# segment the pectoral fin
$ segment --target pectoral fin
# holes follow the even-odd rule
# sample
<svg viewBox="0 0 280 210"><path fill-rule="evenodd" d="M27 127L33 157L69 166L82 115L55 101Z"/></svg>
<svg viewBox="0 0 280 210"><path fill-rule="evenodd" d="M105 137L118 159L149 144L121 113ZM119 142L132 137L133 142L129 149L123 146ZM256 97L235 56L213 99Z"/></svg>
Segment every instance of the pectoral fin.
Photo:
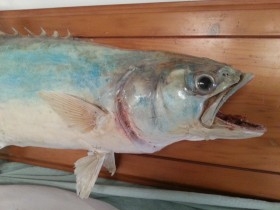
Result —
<svg viewBox="0 0 280 210"><path fill-rule="evenodd" d="M62 119L71 127L75 127L79 129L83 132L88 132L104 124L108 111L104 109L97 105L88 102L75 96L63 93L49 92L40 93L41 98L45 100Z"/></svg>
<svg viewBox="0 0 280 210"><path fill-rule="evenodd" d="M115 156L113 152L110 152L106 154L105 159L103 165L108 171L113 176L116 171L115 158Z"/></svg>
<svg viewBox="0 0 280 210"><path fill-rule="evenodd" d="M76 180L77 184L76 186L77 194L82 198L88 198L95 183L102 166L105 159L106 153L94 151L87 156L78 160L75 164L75 168L74 172L76 176Z"/></svg>

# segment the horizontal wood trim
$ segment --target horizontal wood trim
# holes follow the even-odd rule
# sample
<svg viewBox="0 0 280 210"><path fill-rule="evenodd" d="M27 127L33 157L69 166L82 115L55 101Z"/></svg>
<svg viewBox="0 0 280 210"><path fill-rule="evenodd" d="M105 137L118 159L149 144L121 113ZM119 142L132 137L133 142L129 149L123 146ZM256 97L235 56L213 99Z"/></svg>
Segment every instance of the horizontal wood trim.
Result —
<svg viewBox="0 0 280 210"><path fill-rule="evenodd" d="M193 163L169 159L151 158L149 156L127 155L122 158L126 166L119 165L119 173L150 180L153 181L150 183L158 182L162 183L162 186L170 186L174 185L188 188L191 187L207 190L217 190L224 193L228 193L236 195L253 197L267 199L274 199L279 200L280 196L279 190L280 184L280 178L279 174L263 173L257 171L239 170L235 168L230 168L218 166ZM163 165L166 167L157 167ZM172 179L172 182L167 181Z"/></svg>
<svg viewBox="0 0 280 210"><path fill-rule="evenodd" d="M74 166L74 162L78 160L78 159L87 155L87 151L79 150L68 150L50 149L34 147L22 147L10 146L0 150L0 157L7 160L26 163L51 168L68 171L73 172Z"/></svg>
<svg viewBox="0 0 280 210"><path fill-rule="evenodd" d="M0 30L9 33L13 32L12 27L16 29L23 34L27 34L23 27L26 27L36 34L40 34L40 27L44 28L50 35L55 30L59 31L61 35L66 35L68 29L75 37L180 37L203 36L228 36L232 37L237 36L250 36L257 37L264 36L279 37L280 31L279 19L280 2L274 1L270 1L266 3L263 1L250 1L246 3L239 1L229 1L227 4L226 1L208 1L204 2L189 2L157 4L104 6L98 7L88 7L53 9L18 11L10 11L0 12Z"/></svg>
<svg viewBox="0 0 280 210"><path fill-rule="evenodd" d="M136 4L129 4L107 5L89 6L71 7L55 8L39 9L19 10L1 11L7 17L44 16L48 16L57 15L58 13L62 16L72 14L76 15L91 14L116 14L127 13L131 14L136 13L153 13L162 12L166 13L171 12L198 11L213 10L217 11L224 10L251 10L274 9L280 9L279 0L217 0L192 0L194 1L176 2L148 3Z"/></svg>
<svg viewBox="0 0 280 210"><path fill-rule="evenodd" d="M231 195L267 199L280 200L280 194L279 190L280 184L280 174L276 173L270 173L254 170L248 170L210 164L206 164L175 159L170 159L162 158L146 155L117 155L117 173L112 178L104 169L99 176L119 180L127 180L131 182L153 186L161 187L166 189L193 190L200 192L216 192ZM73 171L73 165L76 160L86 155L85 151L63 150L59 150L28 147L24 148L14 147L10 147L0 152L0 157L15 161L19 160L26 163L48 167ZM252 185L255 188L252 190Z"/></svg>

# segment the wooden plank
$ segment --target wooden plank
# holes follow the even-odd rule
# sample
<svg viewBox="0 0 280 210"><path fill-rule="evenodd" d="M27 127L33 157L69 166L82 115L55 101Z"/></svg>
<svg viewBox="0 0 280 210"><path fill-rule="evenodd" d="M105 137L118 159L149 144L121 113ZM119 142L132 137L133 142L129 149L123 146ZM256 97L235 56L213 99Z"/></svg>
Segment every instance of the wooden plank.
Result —
<svg viewBox="0 0 280 210"><path fill-rule="evenodd" d="M74 166L74 162L80 158L87 155L87 151L81 150L67 150L51 149L32 147L27 147L21 148L23 147L10 146L0 150L0 157L7 160L26 163L40 166L73 172Z"/></svg>
<svg viewBox="0 0 280 210"><path fill-rule="evenodd" d="M212 164L206 164L175 159L170 159L141 155L117 155L117 172L112 178L104 169L101 173L101 177L110 178L120 180L124 180L136 183L159 187L167 189L192 190L200 192L213 192L226 194L230 195L251 197L256 198L280 200L280 191L278 190L280 186L280 173L267 173L255 170L247 170L231 167L224 167ZM5 150L10 160L23 161L30 164L41 165L49 167L73 171L73 162L87 154L84 151L60 150L37 148L28 147L24 149L16 147L11 147ZM5 152L1 151L1 157L8 157L3 155ZM24 161L20 158L25 157Z"/></svg>
<svg viewBox="0 0 280 210"><path fill-rule="evenodd" d="M168 159L152 158L144 156L130 155L123 156L123 162L125 162L125 168L121 163L119 166L119 173L137 177L141 177L141 179L145 179L152 180L151 183L159 182L163 186L171 187L172 185L184 187L193 187L206 190L219 191L223 193L228 193L236 195L279 200L280 196L279 190L280 184L280 178L279 174L261 173L257 171L243 170L238 170L235 168L215 166L216 165L209 165L193 163L185 161L180 161L172 159ZM166 167L157 167L162 165ZM172 182L168 181L172 179Z"/></svg>
<svg viewBox="0 0 280 210"><path fill-rule="evenodd" d="M95 7L89 7L19 11L10 11L0 12L0 30L4 31L8 33L12 33L12 27L16 28L20 33L27 34L23 27L26 27L36 34L40 33L41 26L50 34L57 29L62 35L66 35L68 29L74 36L85 37L163 37L216 36L279 36L280 32L280 27L279 23L280 15L280 2L274 1L270 1L266 3L263 1L251 1L251 4L231 1L231 3L220 3L224 1L214 1L207 6L205 3L198 2L170 3L158 6L158 4L136 5L126 5Z"/></svg>

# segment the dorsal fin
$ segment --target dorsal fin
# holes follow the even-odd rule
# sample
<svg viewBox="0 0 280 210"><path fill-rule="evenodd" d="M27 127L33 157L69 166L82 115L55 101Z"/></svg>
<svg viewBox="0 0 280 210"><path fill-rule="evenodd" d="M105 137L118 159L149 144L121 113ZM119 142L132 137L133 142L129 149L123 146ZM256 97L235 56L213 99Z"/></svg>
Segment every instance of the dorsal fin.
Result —
<svg viewBox="0 0 280 210"><path fill-rule="evenodd" d="M21 34L16 28L12 27L12 31L15 33L5 33L5 32L0 30L0 37L14 37L18 36L23 37L27 36L36 37L48 37L46 32L43 27L39 28L41 29L41 31L39 35L37 35L30 30L29 28L25 27L24 28L24 29L27 33L27 35ZM53 31L52 35L48 36L50 37L55 38L67 39L71 39L72 37L72 36L69 30L67 28L67 35L65 36L60 36L58 31Z"/></svg>
<svg viewBox="0 0 280 210"><path fill-rule="evenodd" d="M12 37L10 36L14 37L19 36L19 34L18 30L13 27L12 28L13 33L6 33L2 31L0 31L0 37Z"/></svg>

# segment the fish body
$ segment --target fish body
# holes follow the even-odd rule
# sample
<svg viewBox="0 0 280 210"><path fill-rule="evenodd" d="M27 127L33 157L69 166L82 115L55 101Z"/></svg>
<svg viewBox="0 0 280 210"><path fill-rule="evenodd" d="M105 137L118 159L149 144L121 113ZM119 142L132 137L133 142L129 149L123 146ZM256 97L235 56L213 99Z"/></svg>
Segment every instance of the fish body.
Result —
<svg viewBox="0 0 280 210"><path fill-rule="evenodd" d="M133 65L141 60L149 59L149 55L142 52L129 52L97 46L92 46L88 43L79 41L52 39L13 38L3 40L0 46L1 73L0 80L0 87L3 91L0 96L1 110L0 140L2 145L32 146L56 148L81 149L87 149L88 145L116 152L139 152L138 148L133 145L124 132L120 132L120 126L117 122L116 115L116 98L121 85L125 82L125 74L129 74ZM90 105L106 115L99 126L90 128L94 122L88 121L81 116L83 111L90 115L91 109ZM50 105L53 96L63 106L68 103L76 102L77 107L69 106L68 111L73 113L65 118L52 109L58 104ZM89 106L83 110L78 107Z"/></svg>
<svg viewBox="0 0 280 210"><path fill-rule="evenodd" d="M266 130L261 126L221 114L218 110L226 100L239 89L252 79L252 74L240 72L225 64L208 59L157 51L131 51L101 46L80 40L25 37L1 37L0 42L0 143L2 147L10 145L25 146L32 146L65 149L83 149L91 151L88 156L76 161L77 188L78 194L83 198L88 196L102 165L106 167L113 174L115 170L114 153L151 153L157 151L170 144L183 140L198 140L222 138L235 139L255 137L263 134Z"/></svg>

